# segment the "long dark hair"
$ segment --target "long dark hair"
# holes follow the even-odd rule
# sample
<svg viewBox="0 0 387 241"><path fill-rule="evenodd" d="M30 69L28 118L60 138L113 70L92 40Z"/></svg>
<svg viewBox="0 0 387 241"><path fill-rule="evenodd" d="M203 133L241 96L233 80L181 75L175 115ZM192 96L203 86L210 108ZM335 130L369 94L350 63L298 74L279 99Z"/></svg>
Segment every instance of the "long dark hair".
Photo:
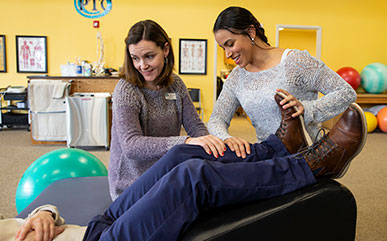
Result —
<svg viewBox="0 0 387 241"><path fill-rule="evenodd" d="M151 20L145 20L136 23L131 27L125 40L125 58L124 63L120 77L124 79L141 88L143 87L145 81L141 73L134 67L133 63L128 47L129 45L138 43L142 40L152 41L153 42L162 49L164 49L167 42L169 46L169 53L167 57L162 71L159 76L159 79L157 84L161 87L165 87L171 84L173 81L172 73L174 68L174 56L172 46L169 38L167 34L161 26L155 22Z"/></svg>
<svg viewBox="0 0 387 241"><path fill-rule="evenodd" d="M253 25L255 27L256 35L259 38L264 42L270 46L270 45L266 36L264 30L258 20L253 16L251 12L244 8L240 7L228 7L219 14L215 22L213 29L213 33L219 30L224 29L229 31L234 34L241 34L246 35L250 37L248 33L248 29Z"/></svg>

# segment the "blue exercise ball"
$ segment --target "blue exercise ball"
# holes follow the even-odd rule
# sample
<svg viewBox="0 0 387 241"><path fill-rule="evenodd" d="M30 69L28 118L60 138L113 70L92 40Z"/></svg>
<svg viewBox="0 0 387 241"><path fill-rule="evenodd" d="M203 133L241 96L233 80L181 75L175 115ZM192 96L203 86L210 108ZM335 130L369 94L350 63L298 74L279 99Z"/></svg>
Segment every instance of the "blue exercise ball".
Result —
<svg viewBox="0 0 387 241"><path fill-rule="evenodd" d="M362 70L361 75L361 84L363 87L367 92L376 94L381 93L387 90L387 66L381 63L373 63L368 65Z"/></svg>
<svg viewBox="0 0 387 241"><path fill-rule="evenodd" d="M56 181L62 179L76 177L99 176L107 176L108 172L105 166L97 157L86 151L74 148L64 148L52 151L43 155L34 161L27 169L19 182L16 192L16 206L18 213L19 213L33 201L47 186Z"/></svg>

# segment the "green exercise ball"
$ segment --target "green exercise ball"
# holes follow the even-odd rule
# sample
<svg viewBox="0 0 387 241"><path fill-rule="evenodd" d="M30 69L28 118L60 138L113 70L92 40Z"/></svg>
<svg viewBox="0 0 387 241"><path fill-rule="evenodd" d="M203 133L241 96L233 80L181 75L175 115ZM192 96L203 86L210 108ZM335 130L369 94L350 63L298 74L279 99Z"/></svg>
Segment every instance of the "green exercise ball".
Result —
<svg viewBox="0 0 387 241"><path fill-rule="evenodd" d="M93 176L107 176L108 171L105 166L97 157L86 151L74 148L63 148L46 153L34 161L27 169L19 182L16 192L16 204L17 212L19 213L26 207L50 184L58 180L67 178Z"/></svg>

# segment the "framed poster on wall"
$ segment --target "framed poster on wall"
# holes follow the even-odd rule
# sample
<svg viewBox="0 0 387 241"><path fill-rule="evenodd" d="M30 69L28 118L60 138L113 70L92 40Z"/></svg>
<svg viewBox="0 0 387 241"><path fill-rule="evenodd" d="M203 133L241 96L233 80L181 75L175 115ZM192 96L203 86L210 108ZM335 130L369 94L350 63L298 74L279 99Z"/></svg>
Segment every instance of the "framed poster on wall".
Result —
<svg viewBox="0 0 387 241"><path fill-rule="evenodd" d="M6 46L5 35L0 35L0 72L5 72L7 71L6 58Z"/></svg>
<svg viewBox="0 0 387 241"><path fill-rule="evenodd" d="M16 36L17 66L17 72L30 73L47 73L47 36Z"/></svg>
<svg viewBox="0 0 387 241"><path fill-rule="evenodd" d="M206 75L207 59L207 39L179 39L179 74L199 74Z"/></svg>

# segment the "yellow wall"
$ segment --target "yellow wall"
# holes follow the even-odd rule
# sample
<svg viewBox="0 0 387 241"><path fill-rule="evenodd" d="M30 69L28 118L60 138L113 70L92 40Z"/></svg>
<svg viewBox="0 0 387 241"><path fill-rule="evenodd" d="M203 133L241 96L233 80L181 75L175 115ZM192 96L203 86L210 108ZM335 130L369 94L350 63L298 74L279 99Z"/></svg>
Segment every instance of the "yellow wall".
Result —
<svg viewBox="0 0 387 241"><path fill-rule="evenodd" d="M340 1L334 0L317 1L301 0L296 1L280 0L275 1L235 0L231 1L223 0L197 0L193 1L181 0L145 0L141 1L127 0L112 0L113 8L110 13L99 19L105 46L105 58L106 66L118 69L123 61L123 40L130 26L139 20L148 19L153 19L163 26L171 38L177 60L178 60L179 38L193 38L208 39L207 64L207 75L181 75L187 86L202 88L203 106L205 110L205 121L209 118L212 109L213 93L213 65L214 41L212 31L212 26L219 12L230 5L236 5L248 8L263 24L270 42L275 46L275 32L276 24L300 25L317 25L322 27L322 58L332 69L336 70L344 66L350 66L360 71L366 65L373 62L379 62L387 64L387 33L385 29L387 22L387 2L383 0L344 0ZM2 0L0 4L0 34L5 34L7 39L7 73L0 73L0 87L11 85L27 85L26 76L31 74L22 74L16 73L16 64L15 35L47 35L48 47L48 65L49 75L60 75L60 65L69 61L74 62L75 57L79 56L92 62L97 60L97 50L96 31L92 26L93 19L83 17L77 13L74 7L74 0Z"/></svg>
<svg viewBox="0 0 387 241"><path fill-rule="evenodd" d="M303 50L308 50L308 51L311 55L316 57L317 30L293 29L285 29L281 31L279 31L279 47L282 48L298 49Z"/></svg>

